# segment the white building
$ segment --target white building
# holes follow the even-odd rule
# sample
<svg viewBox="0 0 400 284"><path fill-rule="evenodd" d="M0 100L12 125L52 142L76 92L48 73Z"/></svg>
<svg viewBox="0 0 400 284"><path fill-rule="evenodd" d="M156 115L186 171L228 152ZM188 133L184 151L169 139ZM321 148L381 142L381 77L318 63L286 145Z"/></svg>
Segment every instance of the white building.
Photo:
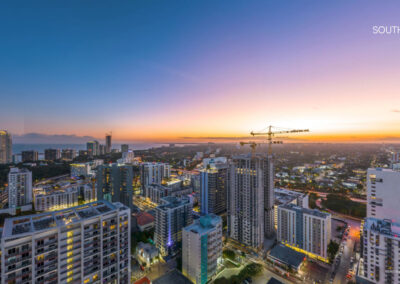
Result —
<svg viewBox="0 0 400 284"><path fill-rule="evenodd" d="M327 262L328 258L327 248L331 238L331 215L315 209L309 209L300 207L293 204L286 204L278 207L278 219L277 240L282 243L290 247L300 251L311 257Z"/></svg>
<svg viewBox="0 0 400 284"><path fill-rule="evenodd" d="M211 167L215 167L215 165L222 164L226 164L227 162L227 158L225 157L213 157L211 158L204 158L203 161L203 168L205 168L205 170L208 166Z"/></svg>
<svg viewBox="0 0 400 284"><path fill-rule="evenodd" d="M120 203L111 203L104 201L100 201L60 211L6 219L1 238L1 283L113 283L117 284L130 283L130 209Z"/></svg>
<svg viewBox="0 0 400 284"><path fill-rule="evenodd" d="M86 177L90 175L91 171L91 167L89 163L76 163L74 164L70 164L71 173L71 177L78 177L82 176Z"/></svg>
<svg viewBox="0 0 400 284"><path fill-rule="evenodd" d="M251 157L250 155L235 156L229 166L229 178L227 215L228 217L228 236L233 239L247 246L258 249L262 248L264 240L264 189L265 191L264 178L265 175L264 168L265 159L260 156Z"/></svg>
<svg viewBox="0 0 400 284"><path fill-rule="evenodd" d="M373 218L366 218L363 226L362 249L363 258L360 261L359 269L357 277L370 282L379 284L390 283L396 284L400 283L400 223L394 223L390 220L385 219L385 220Z"/></svg>
<svg viewBox="0 0 400 284"><path fill-rule="evenodd" d="M129 150L125 152L122 152L122 157L123 163L133 163L134 161L135 155L134 157L134 152L131 150Z"/></svg>
<svg viewBox="0 0 400 284"><path fill-rule="evenodd" d="M11 168L8 177L8 202L10 208L14 207L18 207L31 204L32 202L32 174L29 170L25 169Z"/></svg>
<svg viewBox="0 0 400 284"><path fill-rule="evenodd" d="M276 231L278 224L278 206L286 204L292 204L305 208L309 208L309 196L306 194L290 190L278 188L273 189L275 193L274 214L274 226Z"/></svg>
<svg viewBox="0 0 400 284"><path fill-rule="evenodd" d="M96 192L93 187L92 183L80 184L82 183L72 184L68 182L64 183L55 184L49 185L43 185L33 188L33 195L35 210L40 211L50 211L59 210L76 206L78 206L79 199L83 203L87 203L92 202L96 200Z"/></svg>
<svg viewBox="0 0 400 284"><path fill-rule="evenodd" d="M167 196L170 196L172 191L173 190L169 187L163 185L157 184L152 184L145 187L145 189L144 196L148 198L153 202L159 204L161 203L161 199Z"/></svg>
<svg viewBox="0 0 400 284"><path fill-rule="evenodd" d="M196 284L200 284L207 283L215 274L217 270L217 264L218 260L222 255L222 220L219 216L212 214L206 215L197 220L192 224L184 228L182 232L182 270L183 274Z"/></svg>
<svg viewBox="0 0 400 284"><path fill-rule="evenodd" d="M392 169L370 168L367 173L367 217L371 217L379 219L392 219L400 223L400 172Z"/></svg>
<svg viewBox="0 0 400 284"><path fill-rule="evenodd" d="M192 223L192 209L193 207L188 198L180 198L169 196L160 200L162 204L156 207L155 228L154 241L162 256L171 255L175 254L179 248L178 244L182 241L182 229Z"/></svg>
<svg viewBox="0 0 400 284"><path fill-rule="evenodd" d="M156 184L161 184L164 178L169 178L170 176L171 171L171 167L169 164L161 163L153 163L148 162L144 163L140 163L140 178L142 190L142 194L143 194L147 185Z"/></svg>

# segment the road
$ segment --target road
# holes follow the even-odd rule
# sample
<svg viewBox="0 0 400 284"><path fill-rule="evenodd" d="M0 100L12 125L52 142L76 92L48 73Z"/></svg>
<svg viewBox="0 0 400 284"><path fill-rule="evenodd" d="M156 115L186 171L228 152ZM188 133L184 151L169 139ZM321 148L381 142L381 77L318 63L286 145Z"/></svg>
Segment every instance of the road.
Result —
<svg viewBox="0 0 400 284"><path fill-rule="evenodd" d="M339 216L334 216L335 218L340 219L348 223L349 226L351 226L347 240L344 246L342 255L340 259L340 263L337 270L333 283L336 284L346 283L346 276L350 268L350 260L352 256L355 258L354 248L355 242L359 241L360 235L360 222L356 221L352 219L345 219Z"/></svg>

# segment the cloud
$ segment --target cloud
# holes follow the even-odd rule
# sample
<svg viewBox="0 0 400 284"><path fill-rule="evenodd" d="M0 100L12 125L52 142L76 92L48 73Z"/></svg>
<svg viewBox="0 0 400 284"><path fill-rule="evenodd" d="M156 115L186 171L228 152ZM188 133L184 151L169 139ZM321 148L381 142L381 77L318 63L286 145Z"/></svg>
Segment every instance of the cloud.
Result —
<svg viewBox="0 0 400 284"><path fill-rule="evenodd" d="M72 135L60 134L52 135L37 133L28 133L21 135L13 135L13 143L26 144L82 144L87 142L96 138L89 136L82 136Z"/></svg>
<svg viewBox="0 0 400 284"><path fill-rule="evenodd" d="M392 112L396 113L400 113L400 110L398 109L393 109Z"/></svg>

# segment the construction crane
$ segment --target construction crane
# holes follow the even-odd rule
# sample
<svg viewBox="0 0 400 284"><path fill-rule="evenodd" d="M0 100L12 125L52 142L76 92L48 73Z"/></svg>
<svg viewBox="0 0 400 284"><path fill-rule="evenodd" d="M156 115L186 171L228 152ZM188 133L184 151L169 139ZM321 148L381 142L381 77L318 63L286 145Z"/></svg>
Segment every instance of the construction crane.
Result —
<svg viewBox="0 0 400 284"><path fill-rule="evenodd" d="M268 131L266 132L253 132L249 133L253 136L266 136L267 141L268 145L268 155L272 155L272 144L283 144L283 141L275 140L273 140L275 135L278 134L287 134L294 133L309 132L309 129L290 129L273 131L274 126L268 126Z"/></svg>
<svg viewBox="0 0 400 284"><path fill-rule="evenodd" d="M251 150L252 157L253 155L254 157L255 150L257 146L257 143L253 141L248 141L250 142L240 142L240 146L243 146L247 144L250 146Z"/></svg>

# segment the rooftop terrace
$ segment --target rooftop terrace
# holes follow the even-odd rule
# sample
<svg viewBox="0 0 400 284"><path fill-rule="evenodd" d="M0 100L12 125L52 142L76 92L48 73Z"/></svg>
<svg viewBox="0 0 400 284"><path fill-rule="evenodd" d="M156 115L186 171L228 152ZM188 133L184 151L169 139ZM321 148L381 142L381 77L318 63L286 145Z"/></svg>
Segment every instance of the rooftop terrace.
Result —
<svg viewBox="0 0 400 284"><path fill-rule="evenodd" d="M113 203L106 201L97 201L91 203L63 210L26 216L15 217L6 219L1 236L2 238L13 237L20 235L29 235L41 231L64 226L73 223L94 217L108 212L129 209L119 202Z"/></svg>

